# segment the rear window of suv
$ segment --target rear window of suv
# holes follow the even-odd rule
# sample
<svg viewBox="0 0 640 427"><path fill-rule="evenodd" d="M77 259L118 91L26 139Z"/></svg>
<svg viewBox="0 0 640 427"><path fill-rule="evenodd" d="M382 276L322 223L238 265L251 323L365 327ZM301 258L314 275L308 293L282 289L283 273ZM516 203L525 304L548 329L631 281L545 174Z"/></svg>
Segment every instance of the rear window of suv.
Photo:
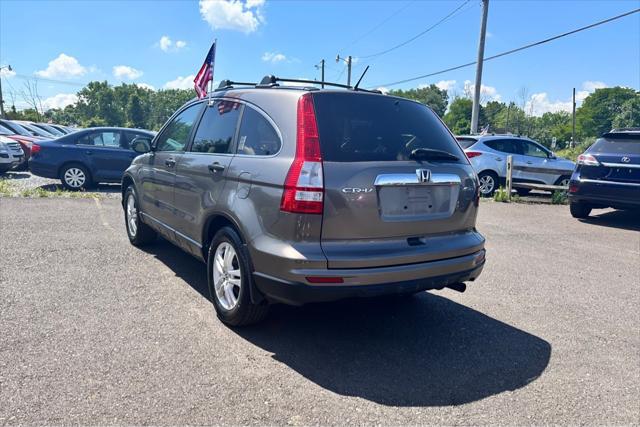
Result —
<svg viewBox="0 0 640 427"><path fill-rule="evenodd" d="M458 157L461 163L465 157L455 140L438 118L428 107L415 102L381 95L355 94L351 92L337 93L317 93L313 96L318 125L323 160L338 162L399 161L410 160L410 153L417 148L425 148L445 151Z"/></svg>
<svg viewBox="0 0 640 427"><path fill-rule="evenodd" d="M622 134L611 134L597 140L589 150L589 152L619 154L635 154L640 155L640 135Z"/></svg>

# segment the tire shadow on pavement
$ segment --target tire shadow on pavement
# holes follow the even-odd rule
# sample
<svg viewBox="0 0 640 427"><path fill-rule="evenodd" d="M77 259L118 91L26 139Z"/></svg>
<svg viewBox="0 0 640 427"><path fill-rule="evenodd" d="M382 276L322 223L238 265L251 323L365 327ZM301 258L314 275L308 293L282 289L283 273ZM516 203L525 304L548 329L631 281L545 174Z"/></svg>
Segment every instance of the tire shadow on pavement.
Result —
<svg viewBox="0 0 640 427"><path fill-rule="evenodd" d="M538 378L544 371L550 359L551 345L542 339L438 295L425 292L408 299L384 298L353 300L299 307L275 306L265 322L248 328L236 329L236 333L252 343L272 353L273 357L320 386L341 395L358 397L388 406L444 406L465 404L500 393L521 388Z"/></svg>
<svg viewBox="0 0 640 427"><path fill-rule="evenodd" d="M547 341L434 293L423 292L412 297L357 299L297 307L274 305L265 321L256 325L233 329L240 337L273 354L274 358L325 389L342 395L358 397L389 406L444 406L465 404L507 391L515 390L525 386L539 377L549 363L551 346ZM209 302L206 266L163 239L143 249L165 264Z"/></svg>
<svg viewBox="0 0 640 427"><path fill-rule="evenodd" d="M598 214L597 209L587 218L579 221L586 223L596 225L622 229L640 231L640 210L630 210L626 211L616 210Z"/></svg>

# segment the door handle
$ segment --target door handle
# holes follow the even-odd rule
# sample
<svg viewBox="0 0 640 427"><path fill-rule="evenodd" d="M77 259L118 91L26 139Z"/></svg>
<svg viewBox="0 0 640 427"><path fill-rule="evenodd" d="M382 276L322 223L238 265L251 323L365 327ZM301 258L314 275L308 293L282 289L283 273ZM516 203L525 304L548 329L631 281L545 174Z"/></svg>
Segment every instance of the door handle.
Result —
<svg viewBox="0 0 640 427"><path fill-rule="evenodd" d="M208 167L209 171L213 173L220 172L224 171L225 168L226 167L218 162L214 162L214 163L209 165Z"/></svg>
<svg viewBox="0 0 640 427"><path fill-rule="evenodd" d="M174 167L176 163L176 161L172 158L170 158L165 160L165 165L168 167Z"/></svg>
<svg viewBox="0 0 640 427"><path fill-rule="evenodd" d="M534 163L530 161L529 161L525 162L530 165Z"/></svg>
<svg viewBox="0 0 640 427"><path fill-rule="evenodd" d="M499 157L495 157L497 158L494 160L498 161L502 161L503 159Z"/></svg>
<svg viewBox="0 0 640 427"><path fill-rule="evenodd" d="M85 150L85 154L90 155L92 155L92 151L87 150L86 152Z"/></svg>

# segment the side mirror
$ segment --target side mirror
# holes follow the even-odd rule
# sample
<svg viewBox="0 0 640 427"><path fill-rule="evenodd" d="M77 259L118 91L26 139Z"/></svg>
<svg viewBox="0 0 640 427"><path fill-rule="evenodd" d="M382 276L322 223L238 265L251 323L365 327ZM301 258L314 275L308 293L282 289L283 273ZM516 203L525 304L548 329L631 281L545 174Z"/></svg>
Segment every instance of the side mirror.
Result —
<svg viewBox="0 0 640 427"><path fill-rule="evenodd" d="M151 151L151 141L149 138L141 137L135 137L131 144L132 149L137 153L142 154L143 154L147 153Z"/></svg>
<svg viewBox="0 0 640 427"><path fill-rule="evenodd" d="M549 159L556 159L557 157L555 153L554 152L550 152L548 155Z"/></svg>

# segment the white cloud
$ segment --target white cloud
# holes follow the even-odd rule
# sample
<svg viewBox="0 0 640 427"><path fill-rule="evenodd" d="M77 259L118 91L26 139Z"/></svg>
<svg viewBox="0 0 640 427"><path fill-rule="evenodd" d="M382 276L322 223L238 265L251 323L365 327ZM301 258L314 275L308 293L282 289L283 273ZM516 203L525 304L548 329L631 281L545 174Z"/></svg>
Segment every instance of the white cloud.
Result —
<svg viewBox="0 0 640 427"><path fill-rule="evenodd" d="M163 35L157 44L163 52L174 52L186 47L187 44L186 41L181 40L173 41L169 36Z"/></svg>
<svg viewBox="0 0 640 427"><path fill-rule="evenodd" d="M167 82L163 87L166 89L191 89L194 87L194 83L195 75L192 74L184 77L180 76L173 80Z"/></svg>
<svg viewBox="0 0 640 427"><path fill-rule="evenodd" d="M501 96L493 86L481 85L480 94L480 98L481 104L491 101L501 101ZM472 97L475 90L475 85L469 80L465 80L464 85L464 93L469 93Z"/></svg>
<svg viewBox="0 0 640 427"><path fill-rule="evenodd" d="M116 78L121 79L135 80L143 75L143 72L132 67L124 65L113 66L113 74Z"/></svg>
<svg viewBox="0 0 640 427"><path fill-rule="evenodd" d="M168 51L172 44L172 43L171 39L167 36L163 36L160 38L159 45L161 49L161 50L166 51L164 52Z"/></svg>
<svg viewBox="0 0 640 427"><path fill-rule="evenodd" d="M604 82L598 81L585 81L582 86L585 91L592 92L598 89L609 87Z"/></svg>
<svg viewBox="0 0 640 427"><path fill-rule="evenodd" d="M141 88L147 89L153 91L157 90L156 89L154 86L146 83L136 83L137 86Z"/></svg>
<svg viewBox="0 0 640 427"><path fill-rule="evenodd" d="M264 0L247 0L243 2L242 0L200 0L199 5L200 13L202 17L214 30L219 29L227 29L240 31L248 34L256 31L261 24L265 22L262 13L262 8L264 4Z"/></svg>
<svg viewBox="0 0 640 427"><path fill-rule="evenodd" d="M56 95L42 100L43 109L47 110L55 108L63 108L69 105L76 103L78 99L78 95L71 93L60 93Z"/></svg>
<svg viewBox="0 0 640 427"><path fill-rule="evenodd" d="M456 80L441 80L434 84L441 90L448 91L452 89L456 86Z"/></svg>
<svg viewBox="0 0 640 427"><path fill-rule="evenodd" d="M4 68L0 70L0 77L6 78L10 78L14 76L15 76L16 72L7 68Z"/></svg>
<svg viewBox="0 0 640 427"><path fill-rule="evenodd" d="M285 61L287 58L284 54L273 52L265 52L262 56L262 61L274 63Z"/></svg>
<svg viewBox="0 0 640 427"><path fill-rule="evenodd" d="M65 78L80 77L87 73L87 68L81 65L76 58L67 55L62 52L58 57L49 62L48 66L45 70L37 71L35 74L41 77L48 78Z"/></svg>
<svg viewBox="0 0 640 427"><path fill-rule="evenodd" d="M526 112L535 116L541 116L547 112L557 112L561 111L572 112L572 100L570 96L564 100L550 100L546 92L534 93L527 102L525 106ZM595 81L585 81L582 85L582 90L576 91L576 103L578 107L585 98L597 89L605 88L609 86L603 82Z"/></svg>

